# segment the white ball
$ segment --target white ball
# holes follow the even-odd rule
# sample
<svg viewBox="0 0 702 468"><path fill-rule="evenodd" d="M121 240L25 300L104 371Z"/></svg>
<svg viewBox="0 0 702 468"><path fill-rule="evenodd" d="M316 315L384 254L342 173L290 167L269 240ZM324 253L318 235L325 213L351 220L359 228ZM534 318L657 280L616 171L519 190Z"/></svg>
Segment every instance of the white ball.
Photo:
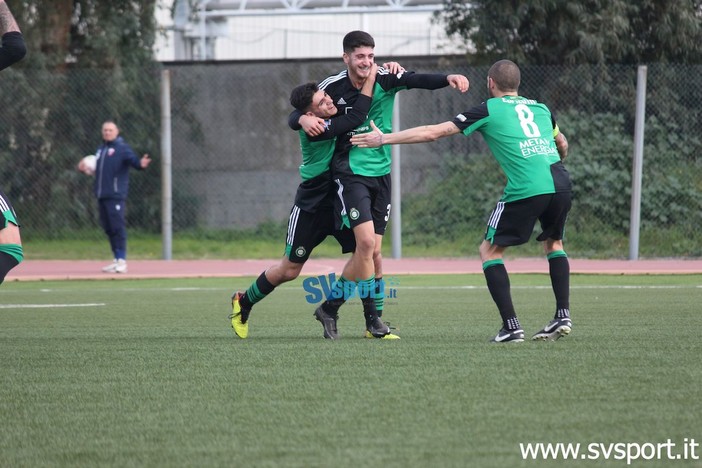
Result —
<svg viewBox="0 0 702 468"><path fill-rule="evenodd" d="M93 175L96 169L97 159L95 155L86 155L82 160L82 164L85 169L86 172Z"/></svg>

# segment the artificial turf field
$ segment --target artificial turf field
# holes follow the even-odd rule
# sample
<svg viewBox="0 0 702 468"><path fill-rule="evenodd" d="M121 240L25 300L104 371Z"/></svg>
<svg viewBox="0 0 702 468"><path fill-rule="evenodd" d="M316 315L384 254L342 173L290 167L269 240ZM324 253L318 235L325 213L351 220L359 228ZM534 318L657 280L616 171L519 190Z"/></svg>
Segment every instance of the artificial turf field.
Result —
<svg viewBox="0 0 702 468"><path fill-rule="evenodd" d="M387 300L384 317L397 327L401 340L364 339L360 301L355 300L340 309L340 341L325 341L299 279L280 288L253 309L248 340L236 339L227 320L231 291L246 288L253 278L37 282L6 282L0 289L0 467L190 466L195 467L455 467L628 466L615 451L582 460L587 444L662 443L671 440L681 455L684 440L702 442L702 305L702 275L626 276L574 275L571 280L572 335L555 342L487 343L501 325L482 275L386 277L398 297ZM512 275L513 298L523 327L529 337L551 319L554 306L547 275ZM519 443L581 443L580 461L523 459ZM630 466L659 467L702 466L702 460L656 460L635 460Z"/></svg>

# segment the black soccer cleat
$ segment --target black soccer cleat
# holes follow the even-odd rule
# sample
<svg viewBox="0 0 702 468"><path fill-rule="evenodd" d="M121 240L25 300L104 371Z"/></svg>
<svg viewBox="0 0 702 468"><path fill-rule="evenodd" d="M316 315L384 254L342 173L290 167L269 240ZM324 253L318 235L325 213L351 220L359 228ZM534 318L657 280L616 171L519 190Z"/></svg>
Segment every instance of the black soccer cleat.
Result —
<svg viewBox="0 0 702 468"><path fill-rule="evenodd" d="M490 342L497 343L503 343L512 342L516 343L524 341L524 333L522 329L509 330L502 328L498 333Z"/></svg>
<svg viewBox="0 0 702 468"><path fill-rule="evenodd" d="M378 338L382 338L390 334L390 330L389 326L385 323L378 317L366 323L367 330L373 337Z"/></svg>
<svg viewBox="0 0 702 468"><path fill-rule="evenodd" d="M533 335L532 340L550 341L554 341L570 333L572 329L572 323L570 318L559 318L553 320L537 333Z"/></svg>
<svg viewBox="0 0 702 468"><path fill-rule="evenodd" d="M323 307L321 305L315 310L314 314L315 318L322 324L324 331L324 338L335 340L340 338L337 331L337 326L338 314L331 315L324 311Z"/></svg>

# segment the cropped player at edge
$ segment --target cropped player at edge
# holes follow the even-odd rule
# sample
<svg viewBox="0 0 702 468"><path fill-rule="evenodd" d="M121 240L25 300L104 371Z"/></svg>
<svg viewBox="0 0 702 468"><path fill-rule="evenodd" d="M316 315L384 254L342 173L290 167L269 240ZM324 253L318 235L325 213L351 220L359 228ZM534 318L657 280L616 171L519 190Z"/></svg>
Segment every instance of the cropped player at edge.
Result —
<svg viewBox="0 0 702 468"><path fill-rule="evenodd" d="M491 98L444 123L417 127L394 133L383 134L374 124L372 132L354 135L350 142L362 148L392 144L428 142L459 133L467 136L476 131L482 134L496 159L507 177L507 184L497 205L490 215L484 239L479 249L488 288L501 316L503 325L492 341L499 343L524 341L524 335L512 302L509 277L503 261L503 253L507 247L527 243L538 219L542 230L536 240L543 242L556 304L554 319L532 336L533 340L555 340L570 333L572 328L569 299L569 262L563 246L563 237L567 215L571 207L572 190L570 177L561 161L567 156L568 143L547 106L534 100L519 96L520 70L516 64L508 60L501 60L492 65L488 73L487 84Z"/></svg>
<svg viewBox="0 0 702 468"><path fill-rule="evenodd" d="M19 223L12 205L0 187L0 285L8 272L22 261L24 256L21 240ZM0 70L4 69L21 60L26 54L26 45L17 23L4 0L0 0L0 34L2 42L0 49Z"/></svg>

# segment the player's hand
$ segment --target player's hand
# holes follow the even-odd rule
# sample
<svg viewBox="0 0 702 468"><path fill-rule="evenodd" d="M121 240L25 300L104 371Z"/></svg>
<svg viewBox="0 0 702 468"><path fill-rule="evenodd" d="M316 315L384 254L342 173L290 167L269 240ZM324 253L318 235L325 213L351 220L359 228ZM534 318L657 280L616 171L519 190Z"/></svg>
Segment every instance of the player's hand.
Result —
<svg viewBox="0 0 702 468"><path fill-rule="evenodd" d="M320 118L308 115L302 115L299 120L299 124L300 124L303 130L308 136L313 137L318 136L324 133L325 129L325 120Z"/></svg>
<svg viewBox="0 0 702 468"><path fill-rule="evenodd" d="M387 62L382 64L382 67L386 69L392 74L397 74L402 73L407 70L403 67L397 62Z"/></svg>
<svg viewBox="0 0 702 468"><path fill-rule="evenodd" d="M469 86L469 82L467 78L463 75L456 74L452 74L447 76L448 84L453 88L458 90L463 93L467 92Z"/></svg>
<svg viewBox="0 0 702 468"><path fill-rule="evenodd" d="M369 75L367 79L371 79L374 83L375 81L379 66L375 63L374 62L371 66L371 69Z"/></svg>
<svg viewBox="0 0 702 468"><path fill-rule="evenodd" d="M152 160L150 158L148 154L144 154L140 160L140 165L142 169L146 169L148 167Z"/></svg>
<svg viewBox="0 0 702 468"><path fill-rule="evenodd" d="M370 124L372 129L371 132L360 134L355 134L351 139L351 143L361 148L375 148L383 145L383 134L380 130L374 123L375 122L371 120Z"/></svg>

